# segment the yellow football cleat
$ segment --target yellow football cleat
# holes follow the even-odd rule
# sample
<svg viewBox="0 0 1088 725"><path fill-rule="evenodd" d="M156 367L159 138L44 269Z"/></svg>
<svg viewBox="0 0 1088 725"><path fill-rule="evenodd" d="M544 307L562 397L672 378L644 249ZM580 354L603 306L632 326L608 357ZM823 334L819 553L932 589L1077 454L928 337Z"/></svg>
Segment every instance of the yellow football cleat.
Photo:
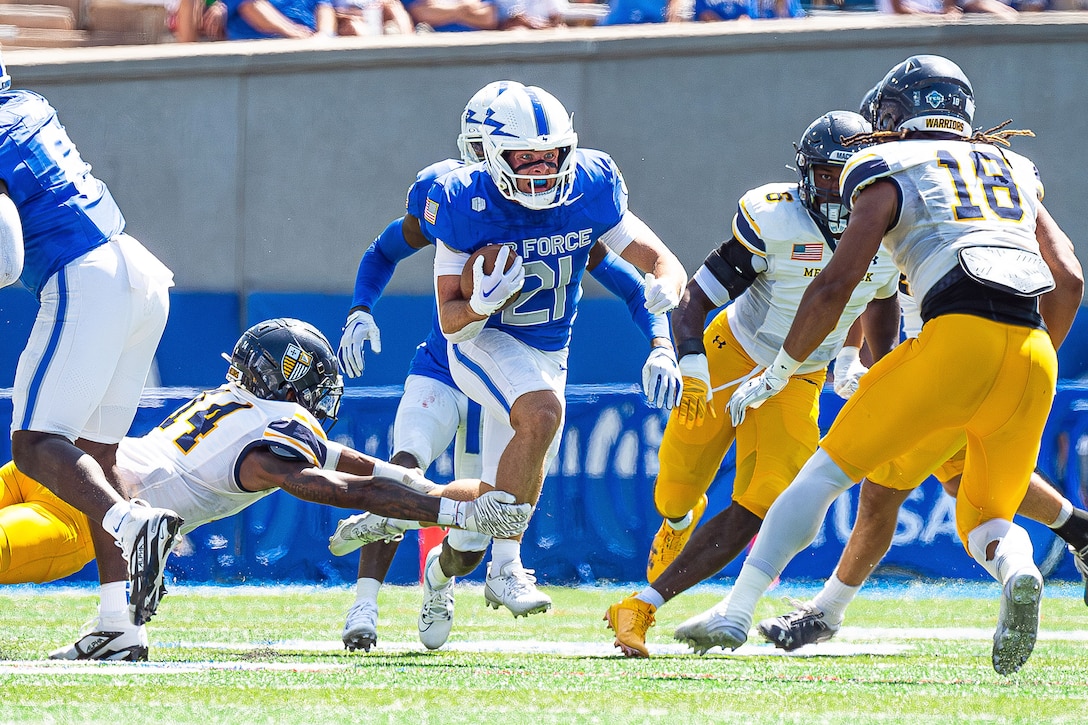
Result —
<svg viewBox="0 0 1088 725"><path fill-rule="evenodd" d="M692 510L692 520L689 526L681 530L674 529L667 521L663 521L653 540L647 564L647 581L652 584L680 553L686 545L707 507L707 496L704 494Z"/></svg>
<svg viewBox="0 0 1088 725"><path fill-rule="evenodd" d="M610 606L604 618L608 623L608 627L615 632L615 645L628 657L650 657L645 641L647 630L655 624L654 613L656 609L653 605L637 599L633 595L620 602Z"/></svg>

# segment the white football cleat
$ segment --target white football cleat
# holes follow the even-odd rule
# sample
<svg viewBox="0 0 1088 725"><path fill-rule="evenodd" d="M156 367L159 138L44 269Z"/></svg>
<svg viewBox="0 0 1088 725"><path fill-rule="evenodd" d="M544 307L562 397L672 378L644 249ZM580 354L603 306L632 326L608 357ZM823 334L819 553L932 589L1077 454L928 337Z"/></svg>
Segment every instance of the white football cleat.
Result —
<svg viewBox="0 0 1088 725"><path fill-rule="evenodd" d="M692 647L695 652L701 655L716 646L726 649L735 650L746 642L747 634L742 627L725 617L726 603L722 602L710 609L689 619L677 627L674 633L674 639Z"/></svg>
<svg viewBox="0 0 1088 725"><path fill-rule="evenodd" d="M486 605L496 609L503 605L512 612L515 618L546 611L552 606L550 597L537 589L532 570L527 570L518 561L510 561L503 565L497 573L493 573L493 563L488 564L484 593Z"/></svg>
<svg viewBox="0 0 1088 725"><path fill-rule="evenodd" d="M452 576L447 583L439 587L432 586L429 574L433 566L438 566L437 562L442 547L440 543L431 549L426 558L423 580L423 602L418 619L419 640L430 650L438 649L444 645L448 638L453 625L454 603L453 589L455 580Z"/></svg>
<svg viewBox="0 0 1088 725"><path fill-rule="evenodd" d="M992 659L994 670L1003 675L1015 673L1026 663L1032 652L1036 641L1043 586L1041 574L1033 567L1009 577L1003 588L997 627L994 636Z"/></svg>
<svg viewBox="0 0 1088 725"><path fill-rule="evenodd" d="M145 626L136 626L127 621L112 623L104 623L97 617L85 625L78 640L73 644L58 648L49 654L49 659L58 660L79 660L148 661L149 644Z"/></svg>
<svg viewBox="0 0 1088 725"><path fill-rule="evenodd" d="M367 544L379 541L391 542L403 539L404 532L401 528L390 523L390 519L386 517L364 512L339 521L337 528L329 540L328 550L335 556L343 556L356 550Z"/></svg>
<svg viewBox="0 0 1088 725"><path fill-rule="evenodd" d="M352 651L361 649L366 652L377 643L377 634L376 629L378 614L378 610L376 602L365 600L357 600L352 606L348 612L342 635L342 640L346 649Z"/></svg>

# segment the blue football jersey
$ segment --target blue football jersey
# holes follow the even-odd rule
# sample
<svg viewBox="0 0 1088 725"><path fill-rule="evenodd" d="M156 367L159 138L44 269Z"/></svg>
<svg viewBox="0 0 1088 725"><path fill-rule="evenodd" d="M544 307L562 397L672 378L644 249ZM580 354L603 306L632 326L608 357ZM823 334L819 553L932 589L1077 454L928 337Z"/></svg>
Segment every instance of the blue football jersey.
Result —
<svg viewBox="0 0 1088 725"><path fill-rule="evenodd" d="M502 197L483 164L462 167L439 178L430 189L420 224L427 235L454 250L469 254L489 244L511 244L524 261L525 283L517 302L490 317L486 325L500 329L534 348L552 352L567 347L581 294L581 282L592 246L601 235L617 225L627 210L628 194L620 172L610 156L596 150L576 149L577 171L569 200L564 206L534 211Z"/></svg>
<svg viewBox="0 0 1088 725"><path fill-rule="evenodd" d="M418 345L409 368L409 374L422 375L439 381L453 388L457 387L450 375L446 342L441 330L436 308L432 317L432 327L424 341ZM406 212L422 221L428 190L437 178L464 165L462 161L454 159L447 159L430 165L418 173L415 181L408 190L406 205ZM434 245L434 239L421 222L421 229L429 241Z"/></svg>
<svg viewBox="0 0 1088 725"><path fill-rule="evenodd" d="M59 121L55 110L43 96L24 90L10 90L0 94L0 174L18 210L22 225L24 250L24 266L21 281L37 297L49 278L66 264L104 243L124 230L124 218L106 186L90 174L91 168L82 158Z"/></svg>

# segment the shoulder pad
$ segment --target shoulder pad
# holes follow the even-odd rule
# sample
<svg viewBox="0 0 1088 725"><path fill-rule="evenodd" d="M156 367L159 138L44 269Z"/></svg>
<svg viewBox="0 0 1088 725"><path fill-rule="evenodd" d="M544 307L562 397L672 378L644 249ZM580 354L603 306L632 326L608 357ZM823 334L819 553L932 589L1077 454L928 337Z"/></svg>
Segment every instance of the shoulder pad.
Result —
<svg viewBox="0 0 1088 725"><path fill-rule="evenodd" d="M799 236L812 231L815 226L800 200L796 184L781 182L764 185L748 191L740 200L737 213L733 220L733 235L754 253L763 256L773 249L774 243L782 240L791 242Z"/></svg>

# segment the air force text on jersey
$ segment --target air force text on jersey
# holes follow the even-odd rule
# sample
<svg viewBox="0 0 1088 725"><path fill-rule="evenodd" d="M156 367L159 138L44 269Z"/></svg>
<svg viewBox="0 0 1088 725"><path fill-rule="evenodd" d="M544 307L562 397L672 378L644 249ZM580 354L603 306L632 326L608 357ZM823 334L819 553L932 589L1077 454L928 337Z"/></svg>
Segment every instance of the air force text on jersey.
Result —
<svg viewBox="0 0 1088 725"><path fill-rule="evenodd" d="M594 231L589 228L568 232L564 234L524 239L519 242L515 242L519 247L517 251L522 257L541 256L549 256L574 252L583 247L590 246L595 242Z"/></svg>

